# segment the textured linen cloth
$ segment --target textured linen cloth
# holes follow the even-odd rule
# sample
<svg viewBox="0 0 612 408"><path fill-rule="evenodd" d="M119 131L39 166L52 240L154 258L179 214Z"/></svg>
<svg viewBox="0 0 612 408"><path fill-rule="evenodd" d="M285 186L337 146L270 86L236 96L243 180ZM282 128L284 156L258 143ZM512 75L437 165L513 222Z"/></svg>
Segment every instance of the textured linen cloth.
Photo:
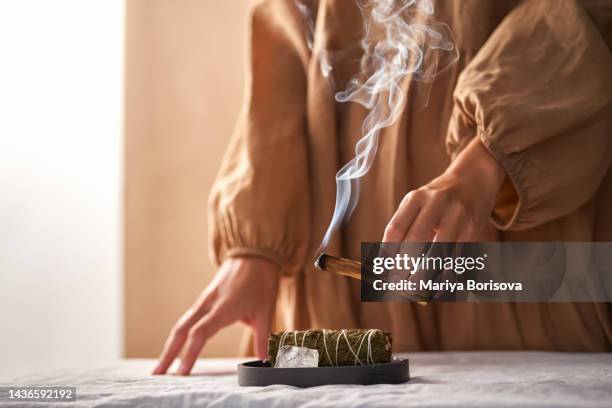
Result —
<svg viewBox="0 0 612 408"><path fill-rule="evenodd" d="M333 385L301 389L288 386L238 387L235 373L237 360L200 360L195 371L196 375L189 377L148 375L154 364L154 360L127 360L101 368L59 372L52 375L27 376L16 380L16 384L63 385L77 387L77 402L50 405L72 407L184 407L195 406L272 408L277 407L508 407L596 407L609 408L612 404L612 354L589 353L511 352L466 352L462 353L415 353L403 356L409 358L412 380L406 384L361 386L353 385ZM40 406L40 404L12 404L6 406Z"/></svg>
<svg viewBox="0 0 612 408"><path fill-rule="evenodd" d="M435 350L508 350L605 351L611 350L612 318L608 304L484 304L436 303L424 307L406 303L360 303L358 282L315 269L312 264L335 207L335 172L352 158L367 111L357 103L335 103L334 96L359 69L362 17L353 0L298 0L304 7L298 8L293 0L255 1L250 19L246 101L211 195L211 237L213 258L219 263L228 257L244 255L265 257L277 263L285 274L279 294L277 329L342 328L378 328L393 331L396 351ZM447 24L453 32L460 60L429 85L408 80L402 85L408 102L398 122L382 131L375 163L361 182L361 199L350 221L326 248L326 252L355 259L360 258L360 243L381 241L385 227L404 195L438 177L472 138L477 137L506 170L508 178L492 217L486 240L519 241L612 241L612 54L612 2L603 0L436 0L435 19ZM321 62L330 62L332 82L320 72Z"/></svg>

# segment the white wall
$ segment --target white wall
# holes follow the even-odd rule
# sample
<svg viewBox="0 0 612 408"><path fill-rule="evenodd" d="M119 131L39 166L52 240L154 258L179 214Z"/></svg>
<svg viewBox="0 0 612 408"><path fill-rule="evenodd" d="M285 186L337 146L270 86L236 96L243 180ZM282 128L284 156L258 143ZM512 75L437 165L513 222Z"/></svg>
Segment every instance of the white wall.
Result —
<svg viewBox="0 0 612 408"><path fill-rule="evenodd" d="M124 5L122 0L0 0L0 380L28 373L118 358L121 354L121 160L123 41Z"/></svg>

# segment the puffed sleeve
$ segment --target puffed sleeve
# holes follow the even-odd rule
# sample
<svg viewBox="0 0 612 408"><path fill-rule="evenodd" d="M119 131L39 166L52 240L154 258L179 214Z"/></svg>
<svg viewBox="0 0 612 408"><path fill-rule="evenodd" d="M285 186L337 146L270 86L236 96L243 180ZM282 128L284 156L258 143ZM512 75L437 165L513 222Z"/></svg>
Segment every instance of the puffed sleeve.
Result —
<svg viewBox="0 0 612 408"><path fill-rule="evenodd" d="M575 211L593 196L603 178L610 169L612 158L612 57L604 38L609 38L609 33L600 32L581 3L574 0L526 0L511 11L459 77L454 96L454 105L447 137L447 149L453 158L476 136L507 171L507 183L500 194L492 219L498 228L519 230L531 228ZM597 25L612 29L610 22Z"/></svg>
<svg viewBox="0 0 612 408"><path fill-rule="evenodd" d="M309 235L309 178L305 123L306 66L309 53L306 43L306 36L293 2L281 0L266 0L252 5L250 17L248 64L244 107L224 158L216 181L211 192L209 219L212 257L217 264L231 256L256 256L266 258L278 264L286 275L298 270L305 257Z"/></svg>

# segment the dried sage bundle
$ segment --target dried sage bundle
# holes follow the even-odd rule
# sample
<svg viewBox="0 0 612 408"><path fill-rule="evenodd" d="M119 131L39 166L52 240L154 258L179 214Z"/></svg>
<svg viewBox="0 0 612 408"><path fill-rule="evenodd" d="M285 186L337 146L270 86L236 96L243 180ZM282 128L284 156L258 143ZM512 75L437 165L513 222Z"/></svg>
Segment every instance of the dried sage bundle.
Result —
<svg viewBox="0 0 612 408"><path fill-rule="evenodd" d="M390 332L376 329L345 329L343 330L314 330L277 332L270 335L268 343L268 359L274 367L278 351L281 346L296 346L317 349L319 353L319 366L337 366L360 365L386 363L390 362L392 351L392 340Z"/></svg>

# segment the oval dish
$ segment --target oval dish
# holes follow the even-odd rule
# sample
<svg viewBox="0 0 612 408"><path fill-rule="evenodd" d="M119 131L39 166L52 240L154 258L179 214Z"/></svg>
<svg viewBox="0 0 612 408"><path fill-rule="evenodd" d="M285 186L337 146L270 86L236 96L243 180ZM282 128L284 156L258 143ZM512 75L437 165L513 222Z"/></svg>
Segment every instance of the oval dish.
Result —
<svg viewBox="0 0 612 408"><path fill-rule="evenodd" d="M361 385L384 384L394 384L407 382L410 380L408 359L393 359L390 363L366 365L293 368L273 368L268 361L254 361L238 364L238 384L242 386L265 386L279 384L301 387L309 387L336 384L357 384Z"/></svg>

